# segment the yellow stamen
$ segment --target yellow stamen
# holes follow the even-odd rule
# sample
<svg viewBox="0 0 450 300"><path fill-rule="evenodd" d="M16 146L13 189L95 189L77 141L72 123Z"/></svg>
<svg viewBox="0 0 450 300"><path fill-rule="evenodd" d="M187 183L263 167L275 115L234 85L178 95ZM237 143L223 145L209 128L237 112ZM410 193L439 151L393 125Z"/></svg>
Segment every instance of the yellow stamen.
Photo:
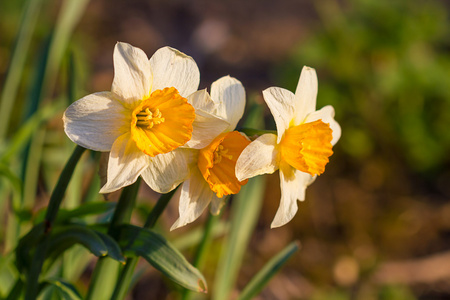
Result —
<svg viewBox="0 0 450 300"><path fill-rule="evenodd" d="M195 109L178 92L176 88L172 87L154 91L148 98L141 101L138 106L134 108L131 120L131 131L132 137L139 149L148 155L153 157L158 154L170 152L189 141L192 135L193 128L192 124L195 118Z"/></svg>
<svg viewBox="0 0 450 300"><path fill-rule="evenodd" d="M216 164L220 163L222 159L223 156L232 161L233 157L231 154L228 154L229 150L230 149L225 149L223 145L219 145L213 153L214 157L213 163Z"/></svg>
<svg viewBox="0 0 450 300"><path fill-rule="evenodd" d="M198 166L204 178L209 184L211 190L215 192L219 198L225 195L234 194L238 193L242 185L246 184L248 180L246 180L239 182L235 175L235 167L237 159L243 150L250 142L236 130L232 132L224 133L215 138L208 146L200 150L198 160Z"/></svg>
<svg viewBox="0 0 450 300"><path fill-rule="evenodd" d="M283 138L280 144L281 158L290 165L298 170L308 173L313 176L323 174L325 167L329 160L328 158L333 154L331 142L332 138L332 131L329 125L321 120L317 120L310 123L306 123L292 127L286 130Z"/></svg>
<svg viewBox="0 0 450 300"><path fill-rule="evenodd" d="M157 125L162 123L166 120L162 116L162 114L158 108L152 113L148 107L146 108L136 115L137 119L136 125L140 127L144 127L153 128L154 125Z"/></svg>

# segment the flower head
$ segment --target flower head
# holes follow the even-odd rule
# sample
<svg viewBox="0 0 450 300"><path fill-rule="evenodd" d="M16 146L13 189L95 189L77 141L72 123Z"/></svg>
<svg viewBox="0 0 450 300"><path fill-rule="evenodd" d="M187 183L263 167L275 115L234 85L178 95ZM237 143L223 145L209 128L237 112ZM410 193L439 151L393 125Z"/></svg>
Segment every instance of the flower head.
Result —
<svg viewBox="0 0 450 300"><path fill-rule="evenodd" d="M282 226L291 220L297 211L297 200L304 200L306 187L312 183L316 177L324 172L328 159L332 154L332 146L339 140L341 133L340 125L334 120L334 110L332 106L326 106L316 112L317 80L315 69L304 67L301 74L295 94L287 90L276 87L269 88L263 91L264 98L275 120L277 128L277 134L264 134L259 137L243 150L236 163L236 175L239 180L244 180L261 174L272 173L280 169L281 199L279 208L271 225L272 228Z"/></svg>
<svg viewBox="0 0 450 300"><path fill-rule="evenodd" d="M226 76L213 83L211 89L211 96L204 90L196 92L188 98L189 102L200 109L196 111L203 111L219 116L225 125L221 133L212 133L204 137L204 144L193 149L187 150L191 154L188 164L190 175L177 192L176 196L179 200L179 210L180 216L171 229L178 228L196 220L210 203L210 212L217 215L224 202L224 196L238 193L247 180L238 180L235 175L235 168L236 162L241 152L250 142L246 136L234 130L243 113L245 105L245 92L241 83L236 79Z"/></svg>
<svg viewBox="0 0 450 300"><path fill-rule="evenodd" d="M63 116L65 132L72 141L86 148L98 151L110 152L107 173L107 182L99 192L106 193L111 192L133 183L140 175L153 190L160 192L168 192L185 179L188 174L188 170L180 171L173 166L185 163L185 155L175 155L181 145L202 143L202 137L206 132L215 131L220 132L223 128L207 129L217 121L216 117L204 114L197 116L194 108L188 101L186 97L198 90L200 74L195 61L190 57L172 48L166 47L159 49L149 60L142 50L125 43L117 43L114 50L114 76L111 91L91 94L75 102L67 108Z"/></svg>

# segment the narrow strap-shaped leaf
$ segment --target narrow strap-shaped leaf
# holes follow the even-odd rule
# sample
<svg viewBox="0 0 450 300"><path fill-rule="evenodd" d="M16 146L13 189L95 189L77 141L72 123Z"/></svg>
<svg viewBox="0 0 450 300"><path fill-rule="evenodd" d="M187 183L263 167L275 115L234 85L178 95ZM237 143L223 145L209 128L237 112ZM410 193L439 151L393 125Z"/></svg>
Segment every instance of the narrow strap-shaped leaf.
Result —
<svg viewBox="0 0 450 300"><path fill-rule="evenodd" d="M58 256L63 252L75 244L80 244L82 245L93 254L96 256L104 256L108 254L108 249L103 240L95 231L85 226L81 225L69 225L67 226L56 226L50 238L49 243L49 248L48 255L53 257Z"/></svg>
<svg viewBox="0 0 450 300"><path fill-rule="evenodd" d="M218 216L213 215L209 214L206 222L204 226L204 230L203 237L197 248L193 264L198 269L202 270L208 253L213 239L212 230L214 226L218 220ZM187 300L191 299L192 293L190 290L184 289L181 300Z"/></svg>
<svg viewBox="0 0 450 300"><path fill-rule="evenodd" d="M43 282L43 286L49 286L47 285L53 286L56 290L59 299L70 300L81 300L82 296L74 285L68 282L61 278L57 279L50 279Z"/></svg>
<svg viewBox="0 0 450 300"><path fill-rule="evenodd" d="M207 289L206 282L202 274L186 260L182 254L176 249L162 236L148 229L124 224L117 229L120 233L119 243L122 247L122 249L126 256L141 256L146 260L154 267L160 271L173 281L188 289L200 292L206 292Z"/></svg>
<svg viewBox="0 0 450 300"><path fill-rule="evenodd" d="M11 300L22 299L23 295L24 287L24 283L20 277L19 277L8 295L5 299L6 300Z"/></svg>
<svg viewBox="0 0 450 300"><path fill-rule="evenodd" d="M38 242L43 237L45 228L44 223L39 223L32 228L27 234L20 239L15 251L16 257L16 263L17 269L21 272L30 268L31 260L30 252Z"/></svg>
<svg viewBox="0 0 450 300"><path fill-rule="evenodd" d="M98 231L94 232L101 238L104 243L106 247L108 252L107 255L113 259L123 263L127 262L126 261L121 252L120 246L117 243L113 238L108 235Z"/></svg>
<svg viewBox="0 0 450 300"><path fill-rule="evenodd" d="M15 133L8 143L4 150L0 155L0 162L6 163L13 157L19 153L26 147L33 135L40 126L43 123L54 116L63 109L63 105L59 102L54 102L56 103L51 103L44 106L38 110L29 118L26 121Z"/></svg>
<svg viewBox="0 0 450 300"><path fill-rule="evenodd" d="M21 76L23 71L28 51L35 25L38 19L40 9L44 0L28 0L23 14L19 31L17 35L15 45L7 75L1 94L0 101L0 140L3 140L7 131L12 110L16 101L17 93L19 89Z"/></svg>
<svg viewBox="0 0 450 300"><path fill-rule="evenodd" d="M252 279L244 289L241 294L238 300L244 300L253 299L264 287L268 282L279 270L290 257L299 249L300 245L298 241L294 241L281 251L268 262L266 264Z"/></svg>
<svg viewBox="0 0 450 300"><path fill-rule="evenodd" d="M58 214L57 218L57 222L63 222L75 218L79 218L84 217L90 215L97 215L105 213L110 211L114 209L116 205L116 202L89 202L81 205L75 209L71 210L65 210L61 209L61 210Z"/></svg>

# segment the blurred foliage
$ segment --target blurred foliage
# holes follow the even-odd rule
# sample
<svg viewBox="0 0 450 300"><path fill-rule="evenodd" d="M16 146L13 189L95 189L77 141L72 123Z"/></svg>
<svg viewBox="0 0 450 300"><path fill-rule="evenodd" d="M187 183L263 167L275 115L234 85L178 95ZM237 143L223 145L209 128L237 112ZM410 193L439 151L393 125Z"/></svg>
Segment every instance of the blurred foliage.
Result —
<svg viewBox="0 0 450 300"><path fill-rule="evenodd" d="M397 159L403 159L412 170L420 172L440 169L449 163L450 137L449 129L450 111L450 87L449 23L445 8L440 2L398 0L390 1L368 0L350 0L341 5L333 0L316 1L317 10L322 23L320 29L309 32L310 37L303 41L295 49L289 61L277 70L277 75L291 90L295 89L300 70L303 65L308 65L317 69L319 78L318 108L331 103L335 107L338 120L343 128L343 135L338 146L350 156L363 160L377 152L393 153Z"/></svg>

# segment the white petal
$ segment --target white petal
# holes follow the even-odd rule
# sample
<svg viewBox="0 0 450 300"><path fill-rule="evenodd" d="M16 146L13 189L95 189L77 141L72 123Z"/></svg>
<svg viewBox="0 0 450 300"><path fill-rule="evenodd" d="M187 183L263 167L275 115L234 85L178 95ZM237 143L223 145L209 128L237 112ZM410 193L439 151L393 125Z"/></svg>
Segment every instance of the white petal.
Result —
<svg viewBox="0 0 450 300"><path fill-rule="evenodd" d="M281 196L280 205L270 228L274 228L282 226L289 222L295 215L298 209L297 200L303 201L305 198L305 193L307 186L313 182L315 178L308 174L299 171L284 163L280 170L280 174Z"/></svg>
<svg viewBox="0 0 450 300"><path fill-rule="evenodd" d="M245 104L245 90L241 82L236 79L229 76L224 76L218 80L213 83L211 87L211 98L220 105L217 108L217 115L228 121L230 125L227 131L231 131L235 129L237 124L242 117L244 112Z"/></svg>
<svg viewBox="0 0 450 300"><path fill-rule="evenodd" d="M196 91L197 91L200 79L200 72L193 58L175 49L168 47L163 47L156 51L150 60L151 69L154 77L153 82L152 91L169 87L175 87L179 92L181 96L186 97Z"/></svg>
<svg viewBox="0 0 450 300"><path fill-rule="evenodd" d="M152 158L150 160L148 167L141 174L141 176L148 185L155 191L159 193L166 193L172 190L182 182L189 176L189 171L188 164L190 152L189 150L180 149L176 149L172 151L164 154L159 154Z"/></svg>
<svg viewBox="0 0 450 300"><path fill-rule="evenodd" d="M119 137L114 143L109 156L107 178L107 183L101 188L100 193L109 193L117 190L125 186L127 186L135 182L138 177L148 165L150 157L146 155L136 147L135 143L131 138L131 133L126 133Z"/></svg>
<svg viewBox="0 0 450 300"><path fill-rule="evenodd" d="M264 134L249 144L242 152L236 163L236 176L239 181L242 181L248 178L263 174L272 173L277 170L279 165L278 158L279 151L276 142L277 136L274 134Z"/></svg>
<svg viewBox="0 0 450 300"><path fill-rule="evenodd" d="M179 193L179 218L173 225L170 230L178 228L194 221L199 217L211 201L215 195L213 191L209 187L208 183L205 181L198 168L193 168L191 171L191 175L189 179L184 182Z"/></svg>
<svg viewBox="0 0 450 300"><path fill-rule="evenodd" d="M302 123L307 115L315 111L316 105L316 101L318 89L318 82L316 73L315 69L305 66L302 70L295 94L295 119L294 124L298 125Z"/></svg>
<svg viewBox="0 0 450 300"><path fill-rule="evenodd" d="M102 92L91 94L71 104L66 110L63 117L64 129L68 137L74 142L83 147L97 151L110 151L115 140L129 129L131 121L124 112L126 110L118 100L113 98L118 97L109 92ZM131 118L131 111L128 117Z"/></svg>
<svg viewBox="0 0 450 300"><path fill-rule="evenodd" d="M285 89L276 87L272 87L263 91L263 96L274 118L276 124L278 136L277 143L280 143L285 131L289 126L294 117L295 102L295 97L293 93Z"/></svg>
<svg viewBox="0 0 450 300"><path fill-rule="evenodd" d="M334 119L335 112L333 107L329 105L328 105L319 110L312 113L307 116L306 119L305 123L307 123L315 121L321 119L324 123L328 123L333 132L332 131L333 138L331 142L333 146L334 145L335 145L339 139L341 135L341 128L340 126Z"/></svg>
<svg viewBox="0 0 450 300"><path fill-rule="evenodd" d="M193 130L191 139L182 147L185 147L197 149L201 149L207 146L219 135L223 132L229 127L229 123L222 119L211 114L205 112L201 110L196 110L196 115L195 119L193 123Z"/></svg>
<svg viewBox="0 0 450 300"><path fill-rule="evenodd" d="M152 75L149 60L145 53L140 49L125 43L120 42L116 44L114 51L114 79L112 85L111 91L120 96L122 100L128 103L132 103L136 101L141 100L149 96L152 84Z"/></svg>
<svg viewBox="0 0 450 300"><path fill-rule="evenodd" d="M202 89L204 90L200 90L193 93L187 97L188 102L197 110L199 109L212 114L215 114L217 110L218 104L219 103L214 102L211 98L209 94L206 89Z"/></svg>

